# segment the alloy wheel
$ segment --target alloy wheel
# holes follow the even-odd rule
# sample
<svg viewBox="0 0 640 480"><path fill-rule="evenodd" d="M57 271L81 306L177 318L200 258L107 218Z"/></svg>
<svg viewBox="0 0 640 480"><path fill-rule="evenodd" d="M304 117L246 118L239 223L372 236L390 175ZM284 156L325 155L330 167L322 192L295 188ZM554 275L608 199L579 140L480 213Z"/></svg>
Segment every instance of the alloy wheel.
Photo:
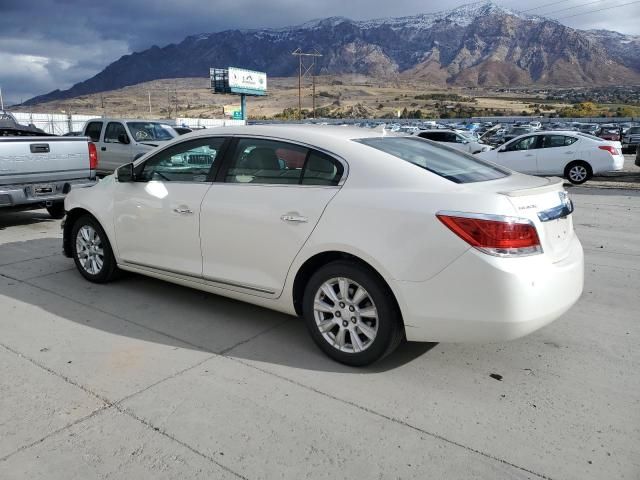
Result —
<svg viewBox="0 0 640 480"><path fill-rule="evenodd" d="M85 271L91 275L95 275L99 274L103 267L104 263L104 251L101 238L95 229L89 225L83 225L78 231L76 237L76 255L81 266Z"/></svg>
<svg viewBox="0 0 640 480"><path fill-rule="evenodd" d="M574 165L569 171L569 179L573 182L582 182L587 178L588 174L587 169L582 165Z"/></svg>
<svg viewBox="0 0 640 480"><path fill-rule="evenodd" d="M343 352L354 353L362 352L371 346L375 339L378 331L378 311L369 293L360 285L351 279L343 277L336 277L328 280L321 285L314 298L314 318L319 331L327 342L335 348Z"/></svg>

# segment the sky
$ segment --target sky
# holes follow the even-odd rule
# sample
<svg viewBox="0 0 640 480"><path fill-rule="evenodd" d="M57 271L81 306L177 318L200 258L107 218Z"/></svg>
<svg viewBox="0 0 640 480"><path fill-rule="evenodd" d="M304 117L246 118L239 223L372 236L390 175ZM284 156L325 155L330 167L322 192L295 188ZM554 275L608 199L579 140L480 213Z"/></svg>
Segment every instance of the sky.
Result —
<svg viewBox="0 0 640 480"><path fill-rule="evenodd" d="M80 0L0 0L0 87L6 104L15 103L57 89L66 89L80 81L86 80L123 55L148 48L153 45L161 46L179 42L189 35L239 28L281 27L299 24L309 20L334 16L342 16L356 20L430 13L470 3L470 0L393 0L327 0L308 2L292 0L116 0L89 2ZM494 0L496 4L515 10L556 19L568 26L581 29L607 29L640 36L640 1L616 0Z"/></svg>

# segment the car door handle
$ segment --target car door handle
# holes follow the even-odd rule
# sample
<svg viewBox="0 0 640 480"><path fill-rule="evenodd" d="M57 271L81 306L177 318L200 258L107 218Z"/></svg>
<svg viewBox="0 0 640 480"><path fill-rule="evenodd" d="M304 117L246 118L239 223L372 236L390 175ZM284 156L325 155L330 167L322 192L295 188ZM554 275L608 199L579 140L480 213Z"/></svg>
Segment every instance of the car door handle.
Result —
<svg viewBox="0 0 640 480"><path fill-rule="evenodd" d="M576 152L573 151L568 151L563 153L567 154L572 154Z"/></svg>
<svg viewBox="0 0 640 480"><path fill-rule="evenodd" d="M303 216L288 214L286 214L281 216L281 220L287 222L304 223L308 221L308 218Z"/></svg>
<svg viewBox="0 0 640 480"><path fill-rule="evenodd" d="M186 215L192 214L194 212L190 209L185 207L178 207L173 209L174 212L179 214Z"/></svg>
<svg viewBox="0 0 640 480"><path fill-rule="evenodd" d="M101 151L106 151L106 147L102 146L104 147L101 147Z"/></svg>

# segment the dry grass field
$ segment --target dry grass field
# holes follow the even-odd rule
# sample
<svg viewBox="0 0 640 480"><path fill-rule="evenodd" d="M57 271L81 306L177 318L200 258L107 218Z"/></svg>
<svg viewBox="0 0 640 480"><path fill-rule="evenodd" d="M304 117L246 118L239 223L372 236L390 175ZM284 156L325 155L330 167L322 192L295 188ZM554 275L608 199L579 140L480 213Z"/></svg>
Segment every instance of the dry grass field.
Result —
<svg viewBox="0 0 640 480"><path fill-rule="evenodd" d="M436 86L401 76L384 79L377 79L358 75L316 76L316 107L328 112L348 117L380 117L394 115L405 108L410 111L420 110L427 117L437 116L438 108L473 107L477 109L499 109L505 114L518 114L523 111L533 113L530 99L501 98L492 92ZM222 118L224 105L239 104L239 96L211 94L208 78L182 78L151 81L108 92L88 95L26 107L15 107L14 111L85 114L99 114L121 117L173 118L177 117ZM248 112L250 118L270 118L288 108L298 109L298 77L269 78L268 96L248 98ZM312 109L311 78L304 78L302 108ZM427 98L435 94L437 99Z"/></svg>

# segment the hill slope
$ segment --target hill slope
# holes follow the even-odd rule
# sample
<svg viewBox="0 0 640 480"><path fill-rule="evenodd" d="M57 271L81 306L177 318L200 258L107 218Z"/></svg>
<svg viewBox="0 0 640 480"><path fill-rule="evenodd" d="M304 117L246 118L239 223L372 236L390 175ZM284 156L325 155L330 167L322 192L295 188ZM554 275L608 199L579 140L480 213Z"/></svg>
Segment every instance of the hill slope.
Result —
<svg viewBox="0 0 640 480"><path fill-rule="evenodd" d="M179 43L150 49L124 56L93 77L64 91L57 90L24 102L31 104L109 90L156 79L207 76L209 67L239 66L267 72L271 76L289 76L297 74L297 65L290 53L299 47L307 51L315 48L323 54L318 63L318 72L322 74L363 74L382 78L400 75L412 75L432 83L468 86L507 86L532 84L565 85L595 85L640 83L640 38L604 31L580 31L542 17L524 15L490 3L475 3L439 13L365 21L354 21L341 17L333 17L282 29L236 30L191 36Z"/></svg>

